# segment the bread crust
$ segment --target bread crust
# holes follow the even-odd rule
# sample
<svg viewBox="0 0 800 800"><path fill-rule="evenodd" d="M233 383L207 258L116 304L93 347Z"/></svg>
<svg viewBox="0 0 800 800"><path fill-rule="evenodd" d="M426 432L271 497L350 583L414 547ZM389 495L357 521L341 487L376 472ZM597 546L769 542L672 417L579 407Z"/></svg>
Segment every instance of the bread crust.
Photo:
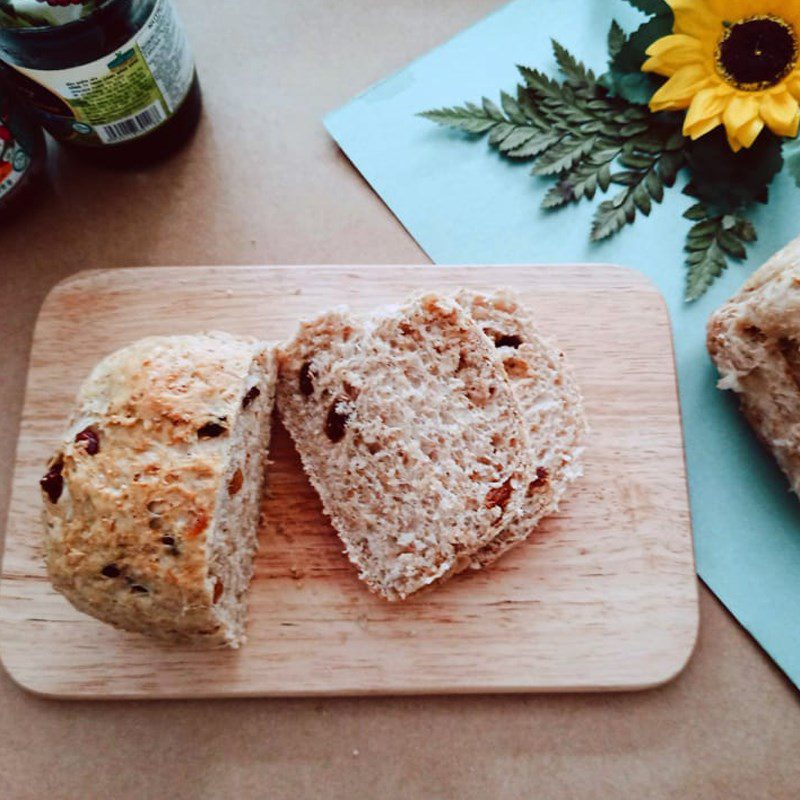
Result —
<svg viewBox="0 0 800 800"><path fill-rule="evenodd" d="M217 603L223 590L210 572L209 555L229 467L229 436L243 415L258 413L268 415L275 383L275 364L269 345L215 331L207 334L145 338L113 353L99 363L81 387L67 433L47 469L60 472L61 488L43 483L47 570L55 588L80 610L116 626L171 641L208 646L238 646L243 632L219 615ZM255 542L255 530L240 533Z"/></svg>

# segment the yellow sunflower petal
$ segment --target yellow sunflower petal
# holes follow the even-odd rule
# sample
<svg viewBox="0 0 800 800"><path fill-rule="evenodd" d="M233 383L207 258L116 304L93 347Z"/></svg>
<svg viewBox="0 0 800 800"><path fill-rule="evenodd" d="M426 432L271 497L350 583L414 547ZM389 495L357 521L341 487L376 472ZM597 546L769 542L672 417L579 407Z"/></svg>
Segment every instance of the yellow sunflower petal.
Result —
<svg viewBox="0 0 800 800"><path fill-rule="evenodd" d="M684 123L683 130L683 134L694 140L695 140L705 135L720 125L722 125L722 115L718 115L699 121L692 125Z"/></svg>
<svg viewBox="0 0 800 800"><path fill-rule="evenodd" d="M685 123L687 127L691 127L712 117L719 116L723 113L727 104L727 92L716 87L711 87L702 90L695 95L692 100L687 113Z"/></svg>
<svg viewBox="0 0 800 800"><path fill-rule="evenodd" d="M706 38L710 36L716 36L721 30L721 19L705 2L698 2L698 0L667 0L674 13L674 33L687 34L696 38Z"/></svg>
<svg viewBox="0 0 800 800"><path fill-rule="evenodd" d="M792 25L797 33L800 34L800 5L796 3L792 4L786 4L780 13L783 18Z"/></svg>
<svg viewBox="0 0 800 800"><path fill-rule="evenodd" d="M671 67L666 65L656 58L648 58L643 64L641 68L642 72L650 72L662 75L669 78L676 70Z"/></svg>
<svg viewBox="0 0 800 800"><path fill-rule="evenodd" d="M726 129L730 135L734 136L754 119L759 118L759 101L755 96L751 95L737 94L730 99L723 113L723 119Z"/></svg>
<svg viewBox="0 0 800 800"><path fill-rule="evenodd" d="M737 3L737 0L708 0L708 5L713 12L721 18L728 18L727 15L738 16L739 10L734 8L737 5L741 5L741 3Z"/></svg>
<svg viewBox="0 0 800 800"><path fill-rule="evenodd" d="M800 8L795 0L757 0L757 2L742 2L735 4L741 6L741 13L737 15L737 18L746 17L757 15L771 15L785 20L791 23L797 23L800 19Z"/></svg>
<svg viewBox="0 0 800 800"><path fill-rule="evenodd" d="M800 71L796 71L787 77L783 83L785 87L795 98L800 99Z"/></svg>
<svg viewBox="0 0 800 800"><path fill-rule="evenodd" d="M765 0L748 0L705 0L713 12L726 21L731 22L744 18L756 15L763 14L768 12L764 10L766 6Z"/></svg>
<svg viewBox="0 0 800 800"><path fill-rule="evenodd" d="M727 137L728 143L731 149L734 153L739 152L743 147L735 137L732 138L728 133Z"/></svg>
<svg viewBox="0 0 800 800"><path fill-rule="evenodd" d="M798 120L800 120L800 111L797 100L786 91L782 94L768 94L761 100L760 116L773 132L781 136L796 137L798 132Z"/></svg>
<svg viewBox="0 0 800 800"><path fill-rule="evenodd" d="M712 80L704 67L700 65L687 65L676 72L653 96L650 102L650 108L654 111L683 109L688 107L694 95L698 92L712 84Z"/></svg>
<svg viewBox="0 0 800 800"><path fill-rule="evenodd" d="M643 71L652 71L670 75L686 64L703 62L707 57L707 52L700 41L687 35L679 34L677 35L669 35L655 41L646 51L649 58L642 67Z"/></svg>
<svg viewBox="0 0 800 800"><path fill-rule="evenodd" d="M737 131L736 138L743 148L749 148L754 142L765 126L762 118L755 118Z"/></svg>

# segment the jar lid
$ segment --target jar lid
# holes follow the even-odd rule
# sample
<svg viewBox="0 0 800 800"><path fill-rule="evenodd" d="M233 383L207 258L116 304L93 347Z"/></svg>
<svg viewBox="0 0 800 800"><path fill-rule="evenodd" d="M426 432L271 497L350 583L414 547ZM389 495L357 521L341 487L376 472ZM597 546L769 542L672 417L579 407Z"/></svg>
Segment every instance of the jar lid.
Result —
<svg viewBox="0 0 800 800"><path fill-rule="evenodd" d="M18 28L52 26L64 25L89 15L108 0L0 0L0 28Z"/></svg>

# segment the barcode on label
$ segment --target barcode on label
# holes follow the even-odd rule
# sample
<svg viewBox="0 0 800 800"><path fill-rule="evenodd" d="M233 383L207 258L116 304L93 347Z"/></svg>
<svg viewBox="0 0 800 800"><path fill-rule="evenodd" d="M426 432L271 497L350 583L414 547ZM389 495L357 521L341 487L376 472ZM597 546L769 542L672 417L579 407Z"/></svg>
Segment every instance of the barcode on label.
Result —
<svg viewBox="0 0 800 800"><path fill-rule="evenodd" d="M115 143L136 137L152 129L162 122L165 118L160 101L155 103L138 113L129 117L121 119L109 124L96 126L96 131L104 143Z"/></svg>

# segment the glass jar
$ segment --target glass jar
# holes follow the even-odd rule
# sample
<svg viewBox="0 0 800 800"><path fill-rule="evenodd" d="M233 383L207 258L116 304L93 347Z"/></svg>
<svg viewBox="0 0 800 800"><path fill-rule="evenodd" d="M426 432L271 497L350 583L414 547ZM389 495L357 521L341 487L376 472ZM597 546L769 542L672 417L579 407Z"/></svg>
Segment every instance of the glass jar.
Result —
<svg viewBox="0 0 800 800"><path fill-rule="evenodd" d="M58 4L68 7L53 9L37 0L0 0L0 54L6 75L45 128L58 140L97 160L120 165L136 165L164 158L186 142L198 124L201 108L201 95L197 75L186 37L171 0L99 0Z"/></svg>
<svg viewBox="0 0 800 800"><path fill-rule="evenodd" d="M34 197L34 190L41 182L43 176L46 157L46 147L42 131L14 98L9 87L0 82L0 220L7 219L10 212L17 212Z"/></svg>

